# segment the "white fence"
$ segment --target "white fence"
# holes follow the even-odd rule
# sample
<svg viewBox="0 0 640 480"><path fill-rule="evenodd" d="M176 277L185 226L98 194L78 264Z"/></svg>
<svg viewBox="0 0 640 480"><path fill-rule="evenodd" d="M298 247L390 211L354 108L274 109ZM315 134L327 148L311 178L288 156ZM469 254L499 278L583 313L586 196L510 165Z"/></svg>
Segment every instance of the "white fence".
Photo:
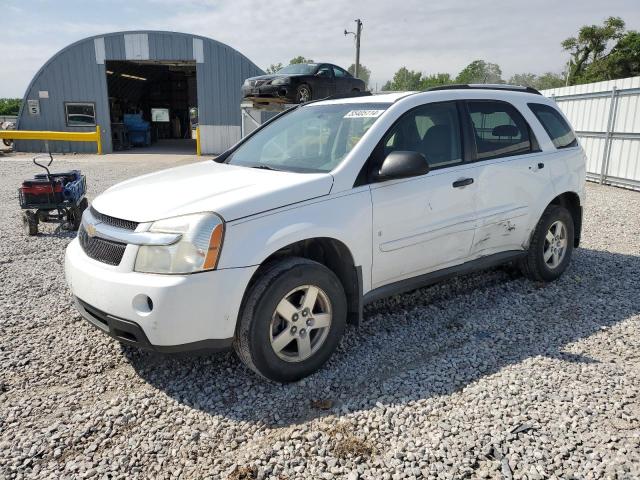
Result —
<svg viewBox="0 0 640 480"><path fill-rule="evenodd" d="M545 90L541 92L546 96L554 98L560 108L570 120L587 155L587 176L588 180L640 190L640 76L624 79Z"/></svg>
<svg viewBox="0 0 640 480"><path fill-rule="evenodd" d="M0 115L0 123L7 122L14 122L14 124L17 120L17 116L4 116Z"/></svg>

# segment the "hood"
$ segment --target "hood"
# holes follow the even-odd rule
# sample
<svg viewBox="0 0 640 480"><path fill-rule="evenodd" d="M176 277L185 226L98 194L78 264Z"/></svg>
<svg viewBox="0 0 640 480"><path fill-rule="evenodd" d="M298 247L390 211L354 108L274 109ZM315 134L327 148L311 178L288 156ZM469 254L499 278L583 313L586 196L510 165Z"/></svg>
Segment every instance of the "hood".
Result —
<svg viewBox="0 0 640 480"><path fill-rule="evenodd" d="M304 76L307 74L298 74L294 73L290 74L279 74L275 73L273 74L269 74L258 76L248 78L246 81L270 81L276 78L287 77L293 77Z"/></svg>
<svg viewBox="0 0 640 480"><path fill-rule="evenodd" d="M139 222L147 222L187 214L209 211L218 213L227 221L233 220L328 194L333 184L333 177L327 173L300 173L272 171L217 163L210 160L144 175L118 184L108 189L92 202L93 207L100 213L118 218Z"/></svg>

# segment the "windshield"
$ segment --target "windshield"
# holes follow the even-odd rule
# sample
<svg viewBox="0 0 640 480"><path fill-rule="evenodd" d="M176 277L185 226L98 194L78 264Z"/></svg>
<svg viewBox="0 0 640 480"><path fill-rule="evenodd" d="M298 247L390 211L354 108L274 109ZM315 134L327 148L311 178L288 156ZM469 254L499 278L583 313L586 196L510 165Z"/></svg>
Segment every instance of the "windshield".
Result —
<svg viewBox="0 0 640 480"><path fill-rule="evenodd" d="M317 68L317 64L291 64L279 70L276 74L313 74L316 68Z"/></svg>
<svg viewBox="0 0 640 480"><path fill-rule="evenodd" d="M359 141L366 132L380 116L391 104L387 103L311 105L298 108L267 125L233 152L227 160L230 164L299 172L328 172L335 168Z"/></svg>

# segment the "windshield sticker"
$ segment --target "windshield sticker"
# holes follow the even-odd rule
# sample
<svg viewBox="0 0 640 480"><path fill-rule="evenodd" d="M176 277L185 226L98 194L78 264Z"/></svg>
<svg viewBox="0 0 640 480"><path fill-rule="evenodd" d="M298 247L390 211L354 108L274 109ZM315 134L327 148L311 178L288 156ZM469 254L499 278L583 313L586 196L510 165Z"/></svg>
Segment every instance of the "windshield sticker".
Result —
<svg viewBox="0 0 640 480"><path fill-rule="evenodd" d="M343 118L376 118L380 116L385 110L350 110Z"/></svg>

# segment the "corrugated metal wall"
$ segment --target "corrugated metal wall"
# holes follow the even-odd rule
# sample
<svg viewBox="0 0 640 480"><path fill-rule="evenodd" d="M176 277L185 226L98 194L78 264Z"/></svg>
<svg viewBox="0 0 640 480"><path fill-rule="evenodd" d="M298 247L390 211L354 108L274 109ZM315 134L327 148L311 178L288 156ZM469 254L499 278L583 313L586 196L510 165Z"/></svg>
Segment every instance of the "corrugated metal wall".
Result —
<svg viewBox="0 0 640 480"><path fill-rule="evenodd" d="M588 157L587 166L588 180L640 189L640 76L623 79L574 86L541 91L544 95L555 99L560 108L570 120Z"/></svg>
<svg viewBox="0 0 640 480"><path fill-rule="evenodd" d="M75 43L64 49L49 60L34 77L25 94L18 128L26 130L82 131L94 130L94 127L67 127L64 102L95 102L97 122L102 130L104 151L111 152L111 136L106 76L104 61L112 60L196 61L197 90L202 149L202 153L219 153L240 140L241 120L240 108L241 96L240 87L246 78L265 73L237 51L226 45L211 39L182 33L143 31L139 32L122 32L93 37ZM95 144L63 142L49 142L49 150L56 152L95 152ZM40 141L20 141L16 143L16 150L29 151L46 151L45 143ZM28 100L38 100L40 105L40 115L31 115L26 107ZM48 98L39 98L45 96L39 92L47 92Z"/></svg>

